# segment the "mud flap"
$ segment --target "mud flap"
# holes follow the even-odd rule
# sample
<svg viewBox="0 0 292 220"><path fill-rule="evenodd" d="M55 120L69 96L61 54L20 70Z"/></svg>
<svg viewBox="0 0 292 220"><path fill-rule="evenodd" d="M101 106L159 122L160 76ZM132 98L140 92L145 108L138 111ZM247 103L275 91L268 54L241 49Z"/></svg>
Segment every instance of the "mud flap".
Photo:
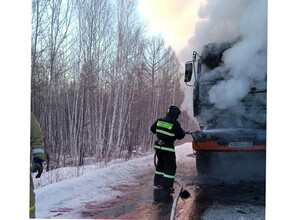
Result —
<svg viewBox="0 0 292 220"><path fill-rule="evenodd" d="M230 178L239 179L265 179L266 160L266 156L265 152L219 152L201 151L196 153L196 163L198 175L200 177Z"/></svg>

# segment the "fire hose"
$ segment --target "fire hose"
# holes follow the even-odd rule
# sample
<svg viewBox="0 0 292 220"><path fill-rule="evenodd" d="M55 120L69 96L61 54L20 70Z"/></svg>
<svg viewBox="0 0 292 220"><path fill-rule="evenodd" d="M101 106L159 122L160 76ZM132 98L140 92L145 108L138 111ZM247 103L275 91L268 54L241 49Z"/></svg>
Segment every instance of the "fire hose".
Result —
<svg viewBox="0 0 292 220"><path fill-rule="evenodd" d="M174 220L175 219L175 215L177 203L183 189L183 184L178 181L175 180L174 182L180 185L180 187L179 191L176 196L173 203L172 207L170 220Z"/></svg>

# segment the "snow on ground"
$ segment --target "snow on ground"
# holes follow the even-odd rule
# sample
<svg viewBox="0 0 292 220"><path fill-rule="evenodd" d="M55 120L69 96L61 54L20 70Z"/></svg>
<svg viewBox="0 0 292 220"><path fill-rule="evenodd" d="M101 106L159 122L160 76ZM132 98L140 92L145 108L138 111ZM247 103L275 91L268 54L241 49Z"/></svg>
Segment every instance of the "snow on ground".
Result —
<svg viewBox="0 0 292 220"><path fill-rule="evenodd" d="M34 180L34 185L35 189L38 189L50 184L62 181L68 179L76 178L77 177L82 176L85 174L90 173L98 169L104 168L115 164L120 163L125 161L125 159L115 159L107 163L107 165L106 166L104 162L101 162L97 163L91 162L86 165L85 165L78 167L63 167L48 171L47 173L45 169L42 174L41 178L35 179L37 178L32 179ZM35 172L34 177L36 174Z"/></svg>
<svg viewBox="0 0 292 220"><path fill-rule="evenodd" d="M37 189L35 189L36 197L36 218L60 218L60 216L56 216L56 212L53 210L70 210L70 212L64 212L63 218L81 218L79 213L85 203L92 201L100 203L114 199L124 193L112 190L113 187L118 185L125 184L129 185L137 183L139 176L144 174L147 175L153 171L154 174L153 155L132 159L128 161L110 165L107 167L101 168L97 168L97 166L91 165L83 167L82 175L76 178L72 173L78 172L72 168L64 168L47 172L41 178L42 184L39 182L35 182L39 185L50 183L52 176L56 175L56 173L61 176L63 180L59 182L50 184ZM186 143L176 147L176 152L177 162L184 158L184 162L189 159L185 156L192 153L191 143ZM64 173L69 173L69 175L64 175Z"/></svg>

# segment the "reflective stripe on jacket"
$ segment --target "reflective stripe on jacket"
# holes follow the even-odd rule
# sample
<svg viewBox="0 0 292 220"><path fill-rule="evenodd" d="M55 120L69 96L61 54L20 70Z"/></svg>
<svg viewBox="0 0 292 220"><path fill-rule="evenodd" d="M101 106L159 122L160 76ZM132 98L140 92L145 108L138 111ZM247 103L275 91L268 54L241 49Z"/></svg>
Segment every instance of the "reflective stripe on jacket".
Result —
<svg viewBox="0 0 292 220"><path fill-rule="evenodd" d="M176 152L174 150L174 141L177 139L182 139L185 135L185 134L178 121L171 117L167 116L163 118L160 118L157 120L155 122L151 127L150 130L156 135L158 139L155 143L155 148L164 147L159 149L163 150L167 150L172 152Z"/></svg>

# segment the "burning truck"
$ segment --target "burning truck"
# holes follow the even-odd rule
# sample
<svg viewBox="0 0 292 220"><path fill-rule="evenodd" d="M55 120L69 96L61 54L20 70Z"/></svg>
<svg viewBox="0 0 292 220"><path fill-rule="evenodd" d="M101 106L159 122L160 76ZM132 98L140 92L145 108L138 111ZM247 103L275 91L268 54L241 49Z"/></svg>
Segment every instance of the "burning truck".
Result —
<svg viewBox="0 0 292 220"><path fill-rule="evenodd" d="M215 91L219 84L222 88L227 80L232 80L231 70L225 67L223 59L224 54L237 43L233 43L210 43L204 46L201 55L194 51L192 61L188 61L185 65L185 83L189 86L193 86L193 113L199 122L200 130L195 131L192 135L193 139L192 145L196 159L196 165L199 176L206 176L240 178L265 179L266 161L266 93L267 95L266 74L264 80L252 81L248 88L248 91L232 104L226 104L227 98L224 97L233 95L236 89L228 88L228 92L221 96L219 90ZM216 104L212 101L212 92L218 93L216 95L221 101Z"/></svg>

